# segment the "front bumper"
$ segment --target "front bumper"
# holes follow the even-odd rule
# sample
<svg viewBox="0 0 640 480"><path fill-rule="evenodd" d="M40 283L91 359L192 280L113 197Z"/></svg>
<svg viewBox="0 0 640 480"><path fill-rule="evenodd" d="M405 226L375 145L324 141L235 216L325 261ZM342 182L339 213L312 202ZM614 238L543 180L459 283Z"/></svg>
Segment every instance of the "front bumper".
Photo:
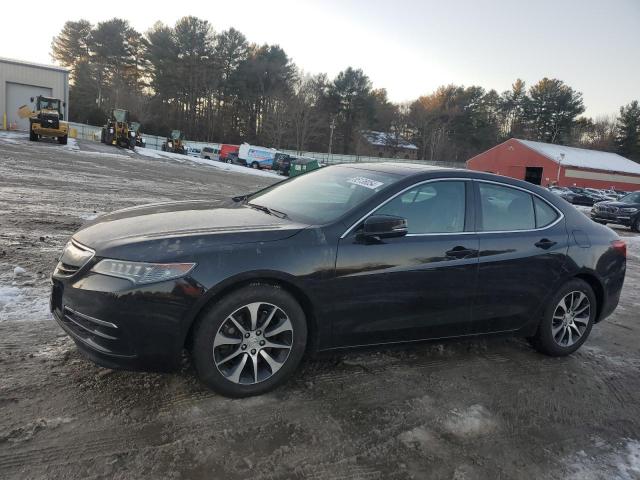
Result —
<svg viewBox="0 0 640 480"><path fill-rule="evenodd" d="M54 317L63 330L75 341L80 351L96 363L111 368L154 371L171 371L179 365L187 329L186 319L201 291L186 278L133 288L130 281L89 272L64 279L53 277L50 306Z"/></svg>
<svg viewBox="0 0 640 480"><path fill-rule="evenodd" d="M631 226L633 217L629 215L617 214L610 213L592 210L590 216L592 220L599 222L613 223L621 225Z"/></svg>

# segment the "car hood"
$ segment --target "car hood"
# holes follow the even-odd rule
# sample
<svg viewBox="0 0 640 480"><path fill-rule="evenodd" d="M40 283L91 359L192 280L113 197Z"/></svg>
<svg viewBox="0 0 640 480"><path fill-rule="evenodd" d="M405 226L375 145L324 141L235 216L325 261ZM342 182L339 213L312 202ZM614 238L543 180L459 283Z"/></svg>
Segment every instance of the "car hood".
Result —
<svg viewBox="0 0 640 480"><path fill-rule="evenodd" d="M84 226L72 236L78 242L95 250L98 257L111 255L121 258L134 259L122 251L130 247L144 243L144 250L154 258L164 257L163 250L179 253L176 249L176 245L196 244L203 248L207 248L214 244L227 244L272 241L290 237L307 226L254 209L244 205L220 208L218 204L208 201L185 201L147 205L119 210L99 217ZM135 248L129 248L132 253Z"/></svg>

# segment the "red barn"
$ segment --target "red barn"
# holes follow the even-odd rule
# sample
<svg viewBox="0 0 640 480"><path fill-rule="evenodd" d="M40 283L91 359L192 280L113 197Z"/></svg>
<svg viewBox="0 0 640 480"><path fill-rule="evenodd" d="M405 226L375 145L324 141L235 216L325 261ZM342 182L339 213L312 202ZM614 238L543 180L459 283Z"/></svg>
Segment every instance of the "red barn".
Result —
<svg viewBox="0 0 640 480"><path fill-rule="evenodd" d="M510 139L474 157L467 161L467 169L494 173L524 180L544 186L551 184L607 189L611 188L628 191L640 190L640 164L613 153L564 146L517 139Z"/></svg>

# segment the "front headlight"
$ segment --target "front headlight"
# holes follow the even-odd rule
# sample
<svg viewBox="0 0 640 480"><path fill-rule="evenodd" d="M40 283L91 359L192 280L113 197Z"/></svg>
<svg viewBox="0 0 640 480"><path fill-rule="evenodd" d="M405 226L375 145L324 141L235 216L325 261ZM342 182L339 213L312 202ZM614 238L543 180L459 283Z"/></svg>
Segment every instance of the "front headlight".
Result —
<svg viewBox="0 0 640 480"><path fill-rule="evenodd" d="M136 133L132 131L133 132L130 132L131 137L135 137L136 135Z"/></svg>
<svg viewBox="0 0 640 480"><path fill-rule="evenodd" d="M90 270L96 273L126 279L137 285L155 283L178 278L186 275L195 267L196 263L169 263L165 264L140 262L133 262L109 259L103 259Z"/></svg>
<svg viewBox="0 0 640 480"><path fill-rule="evenodd" d="M620 210L622 213L631 214L638 212L638 208L633 207L630 207L626 208L621 208Z"/></svg>
<svg viewBox="0 0 640 480"><path fill-rule="evenodd" d="M173 147L173 143L172 142L168 142L168 144L167 144L169 148L172 148Z"/></svg>
<svg viewBox="0 0 640 480"><path fill-rule="evenodd" d="M110 128L109 131L110 134L113 134L114 132L113 128Z"/></svg>

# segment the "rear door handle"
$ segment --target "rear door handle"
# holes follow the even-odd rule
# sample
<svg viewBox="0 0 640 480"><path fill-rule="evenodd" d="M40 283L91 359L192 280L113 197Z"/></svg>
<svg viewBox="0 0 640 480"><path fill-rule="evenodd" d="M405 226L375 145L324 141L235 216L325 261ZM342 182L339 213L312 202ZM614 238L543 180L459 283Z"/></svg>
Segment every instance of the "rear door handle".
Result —
<svg viewBox="0 0 640 480"><path fill-rule="evenodd" d="M542 239L534 244L537 247L545 250L550 248L556 244L557 242L551 240L544 238L546 239Z"/></svg>
<svg viewBox="0 0 640 480"><path fill-rule="evenodd" d="M461 258L466 258L475 255L478 251L461 246L457 246L452 249L445 252L446 256L460 259Z"/></svg>

